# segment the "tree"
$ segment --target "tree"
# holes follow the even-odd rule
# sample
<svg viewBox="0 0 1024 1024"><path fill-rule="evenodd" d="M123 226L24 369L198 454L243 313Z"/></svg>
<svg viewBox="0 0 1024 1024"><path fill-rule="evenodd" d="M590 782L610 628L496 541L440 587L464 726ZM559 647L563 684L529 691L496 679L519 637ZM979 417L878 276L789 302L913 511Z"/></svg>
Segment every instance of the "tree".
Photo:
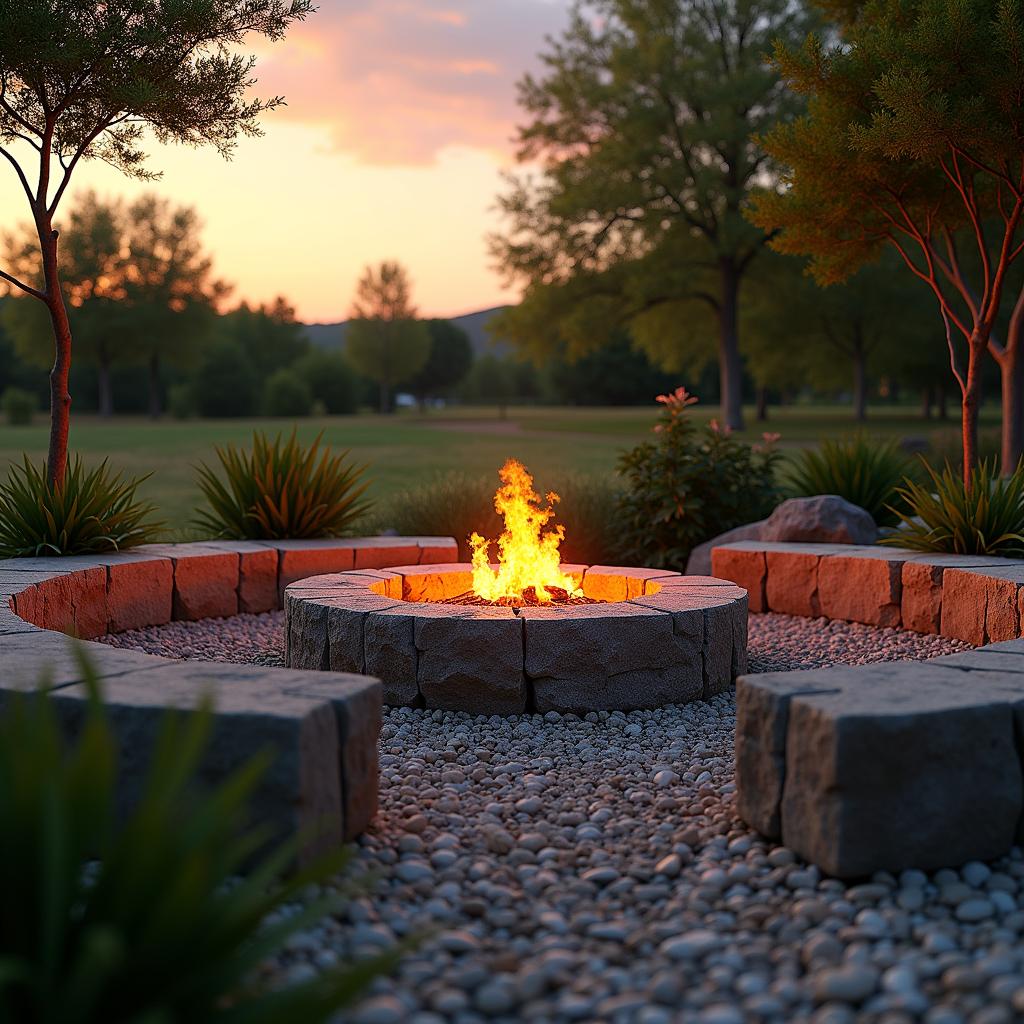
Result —
<svg viewBox="0 0 1024 1024"><path fill-rule="evenodd" d="M431 319L424 321L429 337L429 353L426 361L417 373L401 385L418 398L422 409L428 399L448 392L462 382L473 366L474 354L470 338L462 328L448 320L440 319Z"/></svg>
<svg viewBox="0 0 1024 1024"><path fill-rule="evenodd" d="M226 338L218 338L205 348L192 383L192 392L196 409L201 416L212 418L244 417L254 415L257 411L259 387L256 375L244 351L236 341Z"/></svg>
<svg viewBox="0 0 1024 1024"><path fill-rule="evenodd" d="M383 261L378 269L368 266L359 280L346 335L346 355L355 370L379 385L379 410L382 414L390 411L391 390L398 382L412 378L419 372L429 358L430 336L424 324L416 319L417 311L411 300L411 286L406 270L397 262Z"/></svg>
<svg viewBox="0 0 1024 1024"><path fill-rule="evenodd" d="M763 228L782 232L773 243L780 251L810 256L814 276L826 283L842 280L891 245L911 272L928 285L939 307L952 369L961 391L965 483L977 461L977 436L983 359L988 349L999 362L1003 377L1003 469L1012 469L1021 450L1020 379L1020 336L1024 328L1024 291L1014 304L1004 345L994 337L1010 268L1022 250L1020 228L1024 207L1024 110L1018 100L1024 89L1024 45L1019 10L998 0L971 0L959 5L909 0L884 0L870 4L835 2L832 7L841 24L842 44L830 45L812 35L802 48L778 46L775 61L786 79L810 100L807 113L792 124L777 126L765 139L766 150L789 170L778 191L765 193L757 202L753 220Z"/></svg>
<svg viewBox="0 0 1024 1024"><path fill-rule="evenodd" d="M574 360L559 355L550 359L546 365L546 376L555 400L562 404L600 406L649 405L654 395L672 390L676 382L675 377L654 366L644 352L631 343L628 335L618 334L607 344Z"/></svg>
<svg viewBox="0 0 1024 1024"><path fill-rule="evenodd" d="M309 353L311 348L302 325L296 319L295 309L282 297L277 297L272 303L251 307L244 302L221 318L217 326L218 333L237 341L250 359L258 377L264 379L279 369L289 367Z"/></svg>
<svg viewBox="0 0 1024 1024"><path fill-rule="evenodd" d="M464 384L463 392L468 400L488 404L492 403L497 406L500 419L506 418L509 400L516 396L516 369L511 359L503 358L489 353L476 360Z"/></svg>
<svg viewBox="0 0 1024 1024"><path fill-rule="evenodd" d="M0 268L0 281L44 303L52 326L55 356L50 376L51 424L47 471L51 487L62 487L66 469L71 399L68 382L72 353L72 332L60 280L56 215L79 161L97 158L136 178L149 178L143 146L148 132L159 141L212 146L229 156L239 136L260 135L258 116L283 102L279 96L265 101L248 98L256 59L237 52L248 34L280 39L291 23L312 11L311 0L207 0L203 3L158 3L153 0L61 0L22 0L0 4L0 154L10 167L27 199L38 241L39 266L29 281Z"/></svg>
<svg viewBox="0 0 1024 1024"><path fill-rule="evenodd" d="M313 348L295 363L295 368L310 389L313 400L322 403L326 412L332 415L356 413L358 406L357 382L354 373L341 353Z"/></svg>
<svg viewBox="0 0 1024 1024"><path fill-rule="evenodd" d="M262 411L265 416L295 418L310 416L313 400L313 394L306 381L295 369L281 368L272 373L264 383L262 403Z"/></svg>
<svg viewBox="0 0 1024 1024"><path fill-rule="evenodd" d="M734 429L742 426L738 309L741 286L766 237L744 220L741 209L751 188L774 174L774 164L755 140L757 134L797 111L796 99L780 87L778 74L763 62L774 38L802 41L811 22L800 4L792 0L599 0L575 5L569 30L544 54L545 76L522 80L519 101L529 120L519 133L519 158L543 166L541 178L512 178L511 191L498 201L511 226L492 240L492 252L511 280L526 284L522 305L503 314L496 328L521 344L563 342L576 351L598 346L624 324L659 362L666 362L666 344L683 354L717 343L723 420Z"/></svg>

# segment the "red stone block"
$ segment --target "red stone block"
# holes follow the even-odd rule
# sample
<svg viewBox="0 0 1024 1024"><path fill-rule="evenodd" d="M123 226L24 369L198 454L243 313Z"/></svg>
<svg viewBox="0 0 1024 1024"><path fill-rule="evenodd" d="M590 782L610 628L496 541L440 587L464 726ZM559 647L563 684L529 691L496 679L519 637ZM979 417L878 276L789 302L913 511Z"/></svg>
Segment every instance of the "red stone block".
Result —
<svg viewBox="0 0 1024 1024"><path fill-rule="evenodd" d="M987 577L986 590L985 625L985 641L991 643L1017 639L1020 635L1020 625L1018 605L1020 585L1012 579Z"/></svg>
<svg viewBox="0 0 1024 1024"><path fill-rule="evenodd" d="M821 557L817 573L818 598L822 615L832 619L839 619L884 627L897 627L901 620L901 561L885 558L831 556Z"/></svg>
<svg viewBox="0 0 1024 1024"><path fill-rule="evenodd" d="M738 547L724 546L712 550L712 570L714 578L732 582L748 592L749 612L760 613L767 610L766 597L765 593L767 573L766 559L763 551Z"/></svg>
<svg viewBox="0 0 1024 1024"><path fill-rule="evenodd" d="M820 556L816 554L786 551L767 551L766 556L767 577L765 589L767 609L773 612L808 617L816 617L822 614L818 591L818 571Z"/></svg>
<svg viewBox="0 0 1024 1024"><path fill-rule="evenodd" d="M115 633L155 625L160 625L171 621L173 604L173 563L166 558L125 553L98 558L107 568L107 606L109 621L109 632Z"/></svg>
<svg viewBox="0 0 1024 1024"><path fill-rule="evenodd" d="M985 576L962 569L949 568L944 571L942 579L941 636L962 640L975 646L981 646L985 641L985 622L987 599L988 581Z"/></svg>
<svg viewBox="0 0 1024 1024"><path fill-rule="evenodd" d="M941 627L942 587L943 567L923 563L905 562L902 567L901 619L903 628L921 633L938 634Z"/></svg>

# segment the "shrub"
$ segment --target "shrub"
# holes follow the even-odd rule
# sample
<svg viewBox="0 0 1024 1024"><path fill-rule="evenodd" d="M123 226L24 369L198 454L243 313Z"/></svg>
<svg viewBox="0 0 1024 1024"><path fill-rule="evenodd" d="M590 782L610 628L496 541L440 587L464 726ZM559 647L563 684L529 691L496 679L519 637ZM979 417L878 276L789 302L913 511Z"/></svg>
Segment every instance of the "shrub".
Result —
<svg viewBox="0 0 1024 1024"><path fill-rule="evenodd" d="M267 380L264 387L263 402L263 411L265 415L273 417L304 417L309 416L313 402L313 395L305 380L294 371L286 367L274 372Z"/></svg>
<svg viewBox="0 0 1024 1024"><path fill-rule="evenodd" d="M237 539L272 539L334 537L342 535L367 513L370 506L362 497L368 485L359 481L367 467L352 464L347 451L336 454L320 446L322 433L308 446L301 445L294 430L286 442L278 434L272 441L260 431L254 432L251 451L229 445L216 448L221 474L202 463L198 468L198 483L209 507L198 510L195 522L200 529L214 536Z"/></svg>
<svg viewBox="0 0 1024 1024"><path fill-rule="evenodd" d="M983 461L971 474L969 487L965 486L961 473L948 462L941 474L925 463L928 480L923 484L908 479L898 493L908 510L898 513L903 522L896 532L882 542L916 550L960 554L1024 557L1024 465L1020 465L1011 477L1001 477L996 472L996 459Z"/></svg>
<svg viewBox="0 0 1024 1024"><path fill-rule="evenodd" d="M620 521L623 496L622 484L613 474L599 475L570 473L558 479L554 488L562 500L556 505L555 522L565 525L565 538L560 548L562 560L568 563L593 564L619 564L625 554Z"/></svg>
<svg viewBox="0 0 1024 1024"><path fill-rule="evenodd" d="M192 385L184 383L174 384L169 390L168 407L171 414L177 420L187 420L196 414L195 399Z"/></svg>
<svg viewBox="0 0 1024 1024"><path fill-rule="evenodd" d="M0 847L0 872L9 880L0 913L0 1020L31 1024L185 1021L194 1024L321 1022L354 999L373 976L394 961L396 953L356 967L342 967L303 984L269 991L255 981L259 967L295 933L337 907L327 901L270 924L268 918L299 898L306 885L325 883L344 863L340 855L284 880L279 873L295 853L292 845L263 854L244 879L238 873L266 843L266 834L249 824L246 805L270 758L260 755L219 786L200 792L195 783L212 724L208 708L187 716L167 716L153 750L148 776L135 810L123 821L115 813L117 746L92 669L84 665L90 699L85 723L73 744L64 738L48 695L12 695L0 720L0 813L5 835Z"/></svg>
<svg viewBox="0 0 1024 1024"><path fill-rule="evenodd" d="M12 464L5 482L0 485L0 557L75 555L123 550L156 540L164 525L153 520L155 506L138 500L136 494L139 485L149 477L127 480L110 469L106 460L91 470L86 470L78 456L69 460L63 485L55 491L48 483L45 462L39 467L25 455L21 464Z"/></svg>
<svg viewBox="0 0 1024 1024"><path fill-rule="evenodd" d="M681 387L671 394L658 396L665 410L655 429L657 440L640 445L620 457L620 470L627 484L620 502L620 521L627 558L637 564L655 567L684 568L691 549L728 529L765 517L779 501L774 472L780 456L774 447L775 435L765 435L765 443L751 446L733 439L727 429L719 428L716 422L700 428L693 422L687 408L698 400Z"/></svg>
<svg viewBox="0 0 1024 1024"><path fill-rule="evenodd" d="M359 402L358 384L354 373L340 352L331 352L315 348L296 363L295 368L310 390L315 401L322 403L326 413L333 415L352 414L357 411Z"/></svg>
<svg viewBox="0 0 1024 1024"><path fill-rule="evenodd" d="M861 436L846 440L823 442L819 450L805 450L799 453L796 463L790 471L789 480L793 493L798 496L837 495L869 512L880 526L894 525L899 519L899 514L891 507L898 503L897 493L908 473L911 463L895 442L872 442Z"/></svg>
<svg viewBox="0 0 1024 1024"><path fill-rule="evenodd" d="M37 408L37 399L33 393L16 387L8 387L0 398L0 403L8 424L14 426L31 424L33 416Z"/></svg>

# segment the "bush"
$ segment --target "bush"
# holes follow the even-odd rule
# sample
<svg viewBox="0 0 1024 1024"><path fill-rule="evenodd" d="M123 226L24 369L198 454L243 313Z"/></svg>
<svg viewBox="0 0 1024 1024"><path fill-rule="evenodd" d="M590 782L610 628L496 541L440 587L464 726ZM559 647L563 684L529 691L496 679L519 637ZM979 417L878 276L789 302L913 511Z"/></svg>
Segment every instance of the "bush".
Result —
<svg viewBox="0 0 1024 1024"><path fill-rule="evenodd" d="M8 387L0 398L0 403L8 424L14 426L31 424L33 416L37 408L37 399L33 393L16 387Z"/></svg>
<svg viewBox="0 0 1024 1024"><path fill-rule="evenodd" d="M304 379L291 369L283 368L274 372L267 380L264 387L263 402L263 414L272 417L304 417L309 416L313 402L313 394Z"/></svg>
<svg viewBox="0 0 1024 1024"><path fill-rule="evenodd" d="M715 423L698 429L687 409L698 400L681 387L671 394L658 396L665 409L656 430L657 440L642 444L620 457L620 471L628 483L619 506L623 541L628 559L638 565L684 569L691 549L728 529L763 518L774 508L779 498L774 475L779 456L774 447L775 435L765 435L765 444L751 446L737 441Z"/></svg>
<svg viewBox="0 0 1024 1024"><path fill-rule="evenodd" d="M168 405L169 411L176 420L186 420L195 415L195 399L193 389L190 384L180 383L172 386L169 390Z"/></svg>
<svg viewBox="0 0 1024 1024"><path fill-rule="evenodd" d="M38 466L25 455L20 465L12 465L5 482L0 485L0 557L58 556L123 550L156 540L164 525L153 520L155 506L138 500L135 493L146 478L127 480L109 469L106 459L95 469L86 470L78 456L69 460L63 485L54 491L48 483L46 465Z"/></svg>
<svg viewBox="0 0 1024 1024"><path fill-rule="evenodd" d="M209 507L197 511L196 524L203 531L217 537L237 539L272 539L334 537L349 531L371 506L361 498L369 484L358 482L367 467L353 465L347 451L336 454L320 449L321 434L307 447L300 444L294 430L286 442L278 435L272 441L260 431L254 432L252 449L247 451L231 445L216 449L222 475L202 463L198 468L198 483Z"/></svg>
<svg viewBox="0 0 1024 1024"><path fill-rule="evenodd" d="M322 403L325 412L332 415L354 414L359 406L358 384L355 375L341 353L314 349L295 364L295 369L307 385L315 401Z"/></svg>
<svg viewBox="0 0 1024 1024"><path fill-rule="evenodd" d="M908 511L899 513L902 523L895 533L882 542L921 551L977 555L993 555L1018 558L1024 557L1024 466L1020 465L1011 477L1001 477L996 472L996 459L983 461L971 474L969 487L965 486L961 473L948 463L940 474L925 463L928 481L924 485L908 479L898 493Z"/></svg>
<svg viewBox="0 0 1024 1024"><path fill-rule="evenodd" d="M220 340L210 345L206 350L192 382L193 394L196 408L201 416L212 418L242 417L255 415L257 404L257 381L255 372L243 349L236 341Z"/></svg>
<svg viewBox="0 0 1024 1024"><path fill-rule="evenodd" d="M420 536L453 536L459 546L459 558L465 562L470 560L469 536L474 532L494 541L503 530L503 520L494 509L494 495L498 485L496 477L488 475L474 476L454 470L430 481L395 494L385 501L373 517L376 530L395 530L399 535ZM571 474L553 482L560 498L552 524L564 524L566 537L560 548L563 561L590 564L614 562L620 550L617 516L620 489L612 477Z"/></svg>
<svg viewBox="0 0 1024 1024"><path fill-rule="evenodd" d="M135 810L122 822L115 813L117 746L93 671L83 663L90 700L85 722L75 743L66 742L48 695L12 695L0 720L0 813L5 835L0 847L0 870L9 881L0 913L0 1020L30 1024L187 1021L191 1024L323 1022L337 1009L351 1003L370 979L396 959L394 955L352 968L342 967L306 983L269 991L255 981L260 964L281 950L289 937L338 907L326 901L294 915L278 913L310 884L322 884L344 864L336 856L284 881L279 874L295 853L292 845L264 855L243 879L238 872L266 842L266 835L249 824L246 804L270 758L259 756L217 787L201 792L195 784L212 725L209 710L166 718L153 751L148 777Z"/></svg>
<svg viewBox="0 0 1024 1024"><path fill-rule="evenodd" d="M892 508L898 501L897 493L908 473L911 463L895 442L870 442L862 436L847 440L823 442L819 450L805 450L799 453L795 466L790 470L789 483L796 496L837 495L869 512L879 526L894 525L899 519L899 513Z"/></svg>

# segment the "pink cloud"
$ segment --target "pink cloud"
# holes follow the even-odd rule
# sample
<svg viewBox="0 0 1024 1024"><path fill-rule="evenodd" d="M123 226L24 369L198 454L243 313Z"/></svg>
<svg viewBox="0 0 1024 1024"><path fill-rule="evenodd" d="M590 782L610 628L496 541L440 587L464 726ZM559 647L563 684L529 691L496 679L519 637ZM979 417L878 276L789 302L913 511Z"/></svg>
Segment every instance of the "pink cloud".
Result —
<svg viewBox="0 0 1024 1024"><path fill-rule="evenodd" d="M525 71L536 68L546 34L557 34L567 22L568 0L324 0L318 12L291 32L286 40L261 55L258 92L284 94L289 105L276 116L327 126L334 147L370 164L426 164L445 146L464 146L508 153L518 116L515 84Z"/></svg>

